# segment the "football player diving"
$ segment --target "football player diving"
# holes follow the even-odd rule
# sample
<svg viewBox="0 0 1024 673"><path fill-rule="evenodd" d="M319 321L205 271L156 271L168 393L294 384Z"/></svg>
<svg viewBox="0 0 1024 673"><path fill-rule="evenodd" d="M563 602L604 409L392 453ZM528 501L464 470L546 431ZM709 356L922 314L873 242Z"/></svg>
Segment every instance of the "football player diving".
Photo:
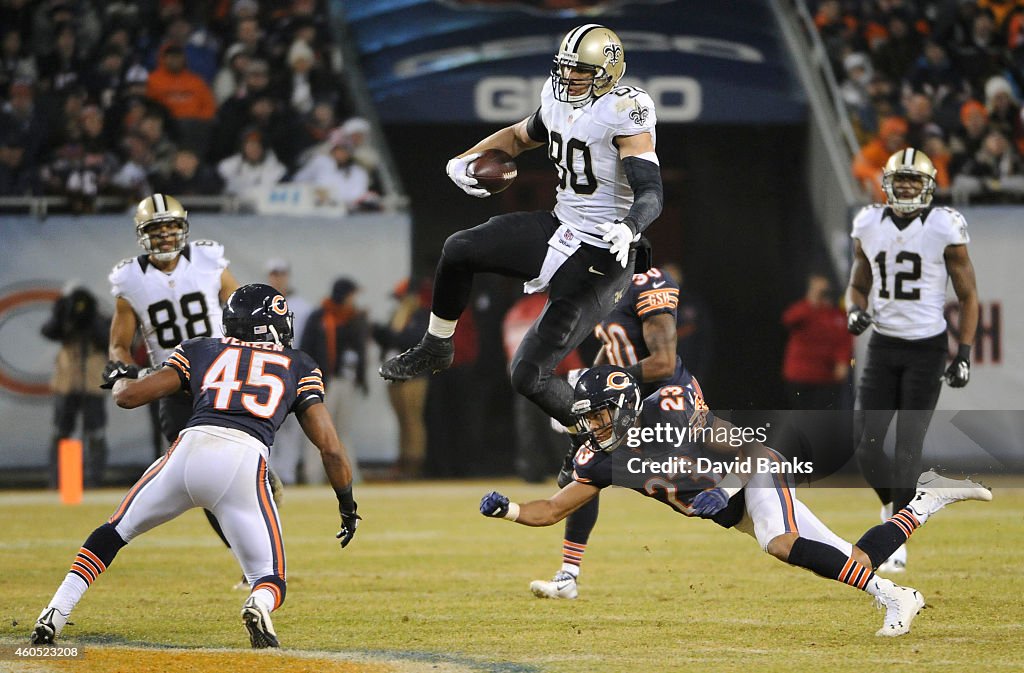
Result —
<svg viewBox="0 0 1024 673"><path fill-rule="evenodd" d="M521 343L510 364L512 386L564 426L572 428L572 387L552 373L557 364L591 332L622 296L632 276L641 234L661 212L663 197L659 163L655 150L656 106L644 90L618 84L627 66L622 43L615 33L602 25L588 24L574 28L562 40L547 83L541 88L539 108L530 116L487 137L448 162L447 174L466 193L481 198L489 195L468 172L472 161L485 149L500 149L515 157L525 151L544 146L559 176L555 210L501 214L474 228L458 231L445 241L435 276L428 330L418 345L380 365L382 378L396 382L449 367L453 359L453 333L468 300L475 273L492 272L524 279L527 294L549 289L548 303ZM644 263L636 272L646 271L650 264Z"/></svg>
<svg viewBox="0 0 1024 673"><path fill-rule="evenodd" d="M123 363L103 375L120 408L135 408L188 389L195 410L168 452L151 466L127 494L108 521L94 530L82 546L60 586L37 620L30 639L36 644L51 644L67 624L69 616L92 583L109 567L120 550L140 535L198 506L212 510L220 521L251 588L240 615L254 649L280 646L269 614L284 603L287 588L285 550L277 508L270 494L268 463L275 433L289 413L295 413L305 434L320 451L324 469L338 499L342 527L336 536L343 548L353 539L360 519L352 492L351 462L324 404L323 375L310 355L291 348L293 316L283 295L269 285L254 284L241 287L229 297L223 316L223 337L190 338L172 348L162 367L141 378L132 377Z"/></svg>
<svg viewBox="0 0 1024 673"><path fill-rule="evenodd" d="M975 273L967 248L969 241L966 221L960 212L948 207L931 207L936 170L928 156L911 147L892 154L883 171L882 183L888 203L870 205L860 210L853 220L854 258L846 294L849 331L857 336L873 325L858 393L860 411L856 422L861 431L856 455L862 472L881 500L883 520L905 507L915 495L914 480L921 469L924 440L941 390L942 379L956 389L967 385L970 374L970 354L978 324L979 308ZM958 348L954 358L947 368L946 286L951 282L959 304ZM882 567L880 572L902 572L906 568L907 550L902 545ZM894 459L890 459L883 450L886 432L897 414Z"/></svg>
<svg viewBox="0 0 1024 673"><path fill-rule="evenodd" d="M500 517L528 526L549 526L561 520L615 483L662 502L687 517L709 518L722 527L735 528L754 537L763 550L782 561L867 592L887 611L878 636L899 636L909 632L913 620L925 603L919 592L876 575L874 570L921 525L948 504L963 500L992 500L990 490L969 480L952 480L930 471L920 475L914 499L881 524L870 529L853 545L834 534L799 500L784 468L784 457L755 440L733 441L725 438L743 438L741 430L712 414L694 386L665 385L642 401L636 379L622 367L603 365L587 370L576 383L572 411L586 442L575 455L573 481L550 498L519 504L494 491L481 498L480 512L489 517ZM718 466L745 459L766 467L741 474ZM666 427L681 431L666 440Z"/></svg>

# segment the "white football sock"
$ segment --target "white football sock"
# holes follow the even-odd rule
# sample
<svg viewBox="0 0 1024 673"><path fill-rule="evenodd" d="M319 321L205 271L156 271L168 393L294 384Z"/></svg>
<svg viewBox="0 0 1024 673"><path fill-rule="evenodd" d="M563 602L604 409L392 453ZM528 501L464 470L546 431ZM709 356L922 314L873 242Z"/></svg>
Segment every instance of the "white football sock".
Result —
<svg viewBox="0 0 1024 673"><path fill-rule="evenodd" d="M445 320L431 313L429 317L428 333L434 336L447 339L452 337L455 331L458 320Z"/></svg>
<svg viewBox="0 0 1024 673"><path fill-rule="evenodd" d="M85 593L89 586L84 580L75 573L69 572L57 590L50 602L48 607L54 607L64 614L69 615Z"/></svg>

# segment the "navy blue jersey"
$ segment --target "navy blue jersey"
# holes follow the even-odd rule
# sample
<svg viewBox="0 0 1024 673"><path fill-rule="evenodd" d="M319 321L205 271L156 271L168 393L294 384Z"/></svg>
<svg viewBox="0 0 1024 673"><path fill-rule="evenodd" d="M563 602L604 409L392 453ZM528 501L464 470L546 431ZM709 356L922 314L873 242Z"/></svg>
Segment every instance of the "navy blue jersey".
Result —
<svg viewBox="0 0 1024 673"><path fill-rule="evenodd" d="M268 447L273 444L274 436L289 412L299 412L324 399L324 385L321 371L309 355L301 351L268 343L243 342L232 337L214 338L189 339L177 346L165 363L177 372L184 388L192 393L193 401L193 414L186 427L209 425L231 428L247 432Z"/></svg>
<svg viewBox="0 0 1024 673"><path fill-rule="evenodd" d="M629 488L668 505L678 512L690 516L690 505L698 493L716 486L724 475L715 467L733 458L708 449L702 438L713 432L713 414L706 404L697 380L692 378L687 386L665 385L643 400L638 424L624 443L611 453L590 450L589 443L579 449L575 457L573 478L577 481L601 488L613 485ZM727 527L734 525L742 514L744 499L736 495L725 510L714 517L715 522Z"/></svg>
<svg viewBox="0 0 1024 673"><path fill-rule="evenodd" d="M595 336L603 343L606 362L623 367L629 367L650 356L650 352L644 339L643 324L646 319L662 314L671 315L675 325L679 298L679 288L677 283L668 273L652 267L646 273L634 275L627 291L604 320L595 327ZM684 386L688 384L690 376L683 366L682 362L677 356L675 373L669 380L641 383L642 394L649 394L665 383L672 383Z"/></svg>

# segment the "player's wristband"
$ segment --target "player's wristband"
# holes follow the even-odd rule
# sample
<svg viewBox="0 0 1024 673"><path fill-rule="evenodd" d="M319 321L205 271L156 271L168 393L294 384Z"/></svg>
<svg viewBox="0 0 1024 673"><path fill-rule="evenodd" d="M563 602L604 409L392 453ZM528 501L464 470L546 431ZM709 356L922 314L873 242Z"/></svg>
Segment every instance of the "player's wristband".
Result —
<svg viewBox="0 0 1024 673"><path fill-rule="evenodd" d="M518 503L510 502L506 513L503 518L514 522L517 521L520 511L520 507Z"/></svg>
<svg viewBox="0 0 1024 673"><path fill-rule="evenodd" d="M353 497L352 487L350 483L348 486L341 488L334 488L335 493L339 503L339 509L343 514L356 512L356 504Z"/></svg>
<svg viewBox="0 0 1024 673"><path fill-rule="evenodd" d="M972 345L968 344L959 344L958 350L957 357L964 360L969 360L972 347Z"/></svg>
<svg viewBox="0 0 1024 673"><path fill-rule="evenodd" d="M718 488L722 489L728 496L730 498L743 489L743 484L740 478L735 473L727 474L718 485Z"/></svg>

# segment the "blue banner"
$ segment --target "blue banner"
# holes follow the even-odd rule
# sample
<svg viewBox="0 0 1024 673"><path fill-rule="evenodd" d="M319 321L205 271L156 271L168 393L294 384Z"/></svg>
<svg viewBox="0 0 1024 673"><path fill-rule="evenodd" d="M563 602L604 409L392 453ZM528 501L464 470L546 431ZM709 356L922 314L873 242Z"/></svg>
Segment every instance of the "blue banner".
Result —
<svg viewBox="0 0 1024 673"><path fill-rule="evenodd" d="M603 23L617 32L624 44L628 68L623 83L647 89L657 104L659 123L780 124L801 123L806 117L806 99L768 0L717 1L697 0L578 0L340 0L361 58L362 69L382 120L387 123L426 122L514 122L530 114L539 105L538 90L549 79L551 61L564 34L581 23Z"/></svg>

